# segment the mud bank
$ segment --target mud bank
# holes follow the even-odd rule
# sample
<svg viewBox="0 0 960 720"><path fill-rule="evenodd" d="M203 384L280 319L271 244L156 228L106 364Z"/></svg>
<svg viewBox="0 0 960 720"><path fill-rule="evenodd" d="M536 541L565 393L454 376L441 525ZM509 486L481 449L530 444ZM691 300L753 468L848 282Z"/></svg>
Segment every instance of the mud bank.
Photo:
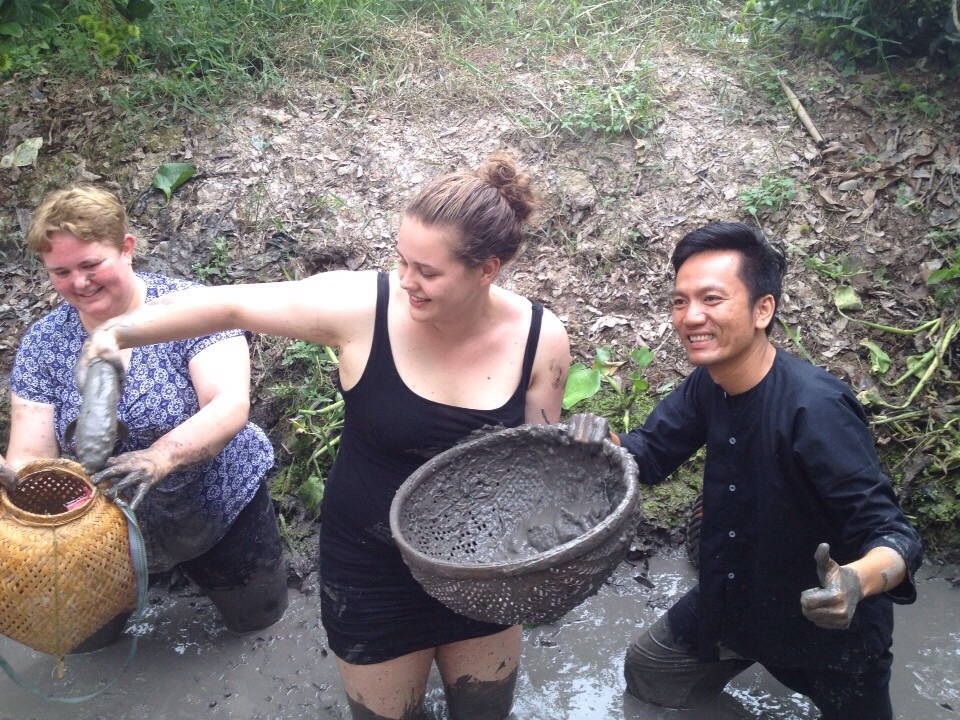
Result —
<svg viewBox="0 0 960 720"><path fill-rule="evenodd" d="M289 610L283 620L267 632L238 636L226 630L208 601L188 587L172 593L152 589L133 662L113 686L96 698L76 705L44 701L0 675L0 720L178 720L204 717L260 720L313 718L331 720L349 717L332 656L327 652L316 598L291 590ZM693 570L682 556L669 551L640 564L623 563L601 592L555 623L527 630L513 720L811 720L817 714L807 701L787 690L761 670L750 669L736 678L721 701L699 711L670 711L642 704L625 695L620 665L626 644L639 628L659 616L694 580ZM914 606L898 607L894 649L893 704L899 720L960 720L960 590L947 580L958 575L957 567L925 565L918 576L919 600ZM51 659L0 637L0 653L28 680L58 694L82 694L113 678L126 659L129 640L94 654L67 657L64 681L53 682ZM427 702L437 720L445 719L439 677L432 676Z"/></svg>

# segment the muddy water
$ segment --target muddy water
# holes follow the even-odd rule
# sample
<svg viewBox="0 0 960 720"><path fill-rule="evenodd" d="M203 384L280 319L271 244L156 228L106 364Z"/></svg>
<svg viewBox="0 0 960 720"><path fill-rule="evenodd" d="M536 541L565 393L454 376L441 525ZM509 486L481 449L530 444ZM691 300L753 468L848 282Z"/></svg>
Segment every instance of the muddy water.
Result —
<svg viewBox="0 0 960 720"><path fill-rule="evenodd" d="M290 607L283 621L263 634L235 635L225 629L209 602L188 588L174 593L152 591L145 619L139 626L139 646L134 660L115 685L94 700L72 705L47 702L15 686L6 676L0 675L0 720L175 720L205 717L260 720L313 718L334 720L349 717L332 658L326 651L316 599L291 590ZM528 630L512 720L809 720L817 714L803 698L791 693L761 670L750 669L736 678L721 701L699 711L670 711L646 705L625 696L620 667L625 646L641 626L652 621L693 582L693 571L681 556L666 554L651 559L648 566L623 564L600 593L566 615L561 622ZM924 566L918 578L920 598L915 606L898 607L894 650L893 703L899 720L960 720L960 590L947 581L960 573L957 567ZM0 653L30 681L58 694L87 692L110 680L124 663L130 641L89 655L67 657L65 681L52 681L52 660L1 637ZM433 675L427 701L437 720L445 718L439 679Z"/></svg>
<svg viewBox="0 0 960 720"><path fill-rule="evenodd" d="M728 686L728 693L709 707L694 711L667 710L648 705L625 695L621 664L626 643L641 628L654 620L695 582L694 572L684 558L673 553L651 558L648 567L623 563L600 594L572 611L556 626L534 628L527 635L515 714L517 720L730 720L748 718L759 720L808 720L819 715L806 699L788 690L756 665L743 673ZM915 605L896 608L892 699L898 720L960 720L960 589L948 582L960 572L956 567L924 566L918 576L919 599Z"/></svg>

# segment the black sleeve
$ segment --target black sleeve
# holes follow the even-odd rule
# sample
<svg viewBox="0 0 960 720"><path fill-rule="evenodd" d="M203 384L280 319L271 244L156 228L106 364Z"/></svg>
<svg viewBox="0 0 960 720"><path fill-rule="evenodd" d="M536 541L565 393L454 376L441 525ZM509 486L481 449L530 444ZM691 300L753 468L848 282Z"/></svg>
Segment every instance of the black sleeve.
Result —
<svg viewBox="0 0 960 720"><path fill-rule="evenodd" d="M659 403L642 426L617 436L622 446L632 454L638 465L640 482L649 485L659 483L665 479L705 443L707 419L702 409L703 403L698 402L698 395L701 391L702 374L696 371Z"/></svg>

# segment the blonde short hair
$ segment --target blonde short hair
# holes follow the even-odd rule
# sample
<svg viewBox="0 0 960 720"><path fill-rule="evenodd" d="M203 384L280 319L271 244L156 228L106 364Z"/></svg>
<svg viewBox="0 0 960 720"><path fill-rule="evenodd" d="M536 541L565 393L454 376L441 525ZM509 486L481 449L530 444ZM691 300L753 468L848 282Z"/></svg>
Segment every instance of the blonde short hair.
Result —
<svg viewBox="0 0 960 720"><path fill-rule="evenodd" d="M120 248L128 231L128 224L125 210L116 196L108 191L91 185L81 185L50 192L35 211L27 237L27 246L38 253L47 253L51 248L49 237L56 232L70 233L86 243L100 242Z"/></svg>

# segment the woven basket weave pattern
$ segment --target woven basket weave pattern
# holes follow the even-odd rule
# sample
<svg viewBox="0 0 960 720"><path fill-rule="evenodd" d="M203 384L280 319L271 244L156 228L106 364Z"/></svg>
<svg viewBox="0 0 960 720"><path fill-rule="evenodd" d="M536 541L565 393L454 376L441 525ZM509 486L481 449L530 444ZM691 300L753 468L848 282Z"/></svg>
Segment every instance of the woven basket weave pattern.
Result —
<svg viewBox="0 0 960 720"><path fill-rule="evenodd" d="M62 657L120 612L134 608L136 601L135 577L131 562L126 521L120 509L105 499L89 482L79 465L68 460L45 460L26 464L19 472L21 482L11 495L0 491L4 513L0 517L0 546L4 561L0 565L0 632L36 650ZM68 511L66 504L83 494L90 496Z"/></svg>
<svg viewBox="0 0 960 720"><path fill-rule="evenodd" d="M507 624L548 622L558 618L597 591L627 553L635 531L637 507L636 466L625 451L607 442L598 453L571 441L561 427L538 425L505 430L459 445L433 458L407 479L396 495L391 511L391 526L398 545L412 573L427 592L457 612L476 619Z"/></svg>

